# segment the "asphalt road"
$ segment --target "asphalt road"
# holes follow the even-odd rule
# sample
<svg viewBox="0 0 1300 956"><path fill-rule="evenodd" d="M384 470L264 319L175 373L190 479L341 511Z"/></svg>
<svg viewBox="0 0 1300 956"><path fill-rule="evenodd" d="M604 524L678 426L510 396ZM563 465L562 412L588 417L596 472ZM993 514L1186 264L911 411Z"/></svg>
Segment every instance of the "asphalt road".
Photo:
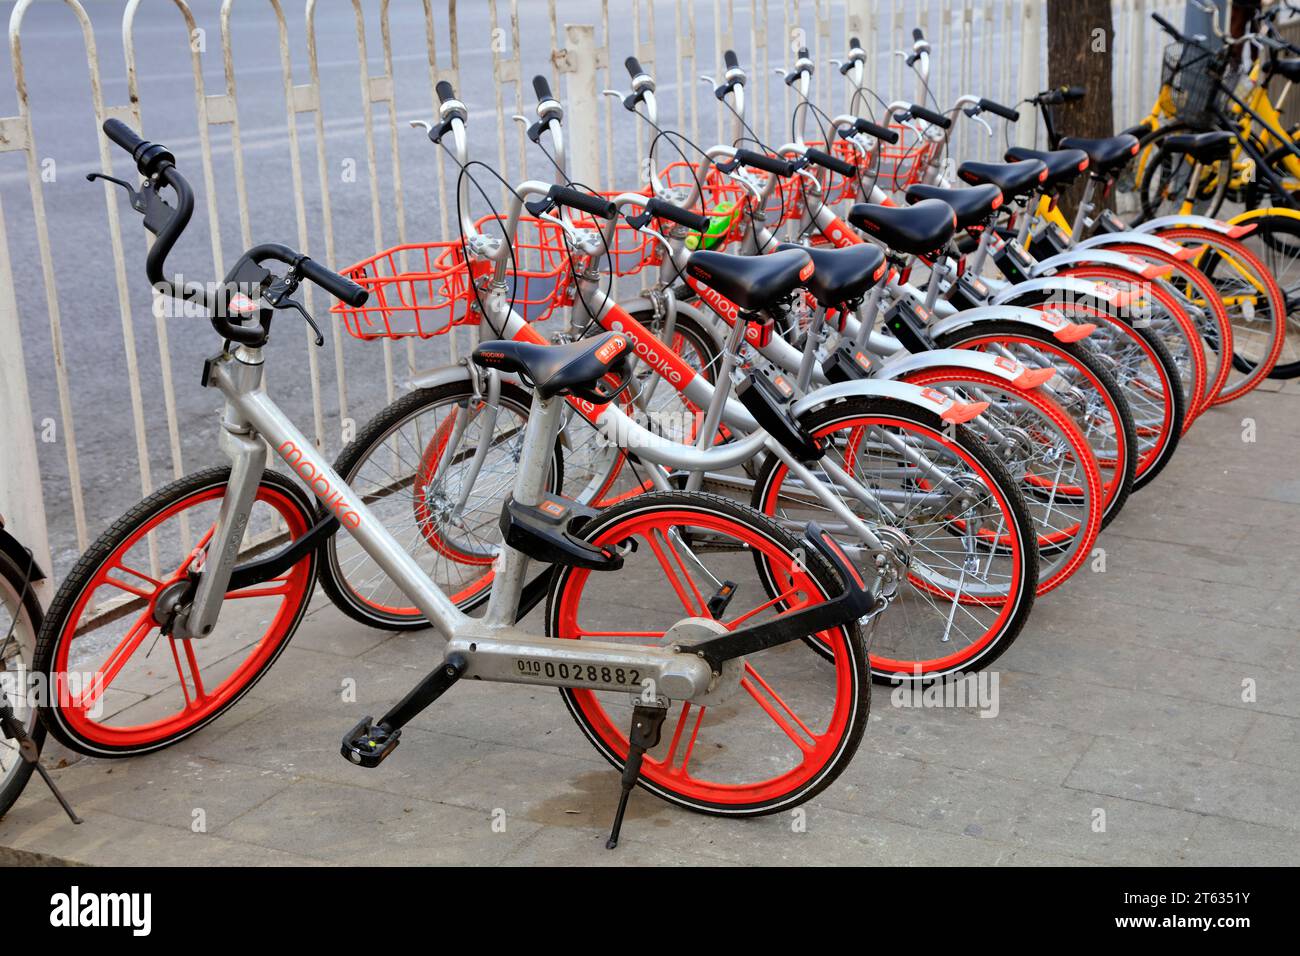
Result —
<svg viewBox="0 0 1300 956"><path fill-rule="evenodd" d="M35 138L46 181L43 186L89 529L92 537L141 495L141 480L107 215L99 186L86 183L84 173L100 168L85 50L76 18L66 4L49 1L29 8L21 32ZM350 5L336 0L318 5L316 27L330 197L337 246L334 265L347 266L398 240L386 106L375 108L380 221L376 236L360 91L355 21ZM232 15L239 117L253 241L298 242L277 32L270 4L241 3ZM56 569L66 569L76 554L65 443L54 373L50 325L26 171L21 153L0 155L0 186L23 332L35 428L55 421L54 441L39 446ZM187 32L174 5L160 1L143 4L133 31L145 134L170 146L199 192L199 209L168 265L192 278L215 278ZM432 146L404 125L433 111L420 3L393 3L391 18L399 144L408 241L442 238ZM119 200L152 484L156 487L172 476L159 339L143 273L145 242L138 218ZM168 319L166 364L174 381L183 471L218 462L214 395L197 387L202 360L216 349L215 337L200 319ZM462 2L459 6L460 94L470 107L475 157L496 166L498 141L488 5ZM298 318L286 315L268 359L271 393L307 432L313 431L307 344ZM380 345L349 340L343 346L350 414L359 424L382 407L389 392ZM223 269L243 250L229 127L213 127L211 151ZM128 103L120 1L88 2L107 106ZM310 252L324 259L321 188L316 166L313 116L298 119ZM520 4L523 77L550 70L548 4L526 0ZM664 125L677 125L673 4L657 3L656 33ZM218 0L192 0L195 22L206 31L202 78L209 95L225 89ZM339 447L339 404L332 337L319 357L326 448ZM309 79L303 3L284 4L295 83ZM620 111L613 121L612 144L615 167L632 173L637 163L634 120ZM698 74L713 47L713 3L696 4ZM565 0L559 4L559 23L601 23L596 0ZM633 48L631 17L611 14L611 57L617 65ZM363 3L371 71L383 70L377 3ZM701 138L713 135L715 105L701 84L699 106ZM434 365L445 356L445 339L417 346L417 363ZM748 45L748 4L737 4L735 29L743 59ZM0 82L0 111L11 116L19 112L13 82ZM767 82L778 105L780 80L768 69L750 68L753 82ZM843 5L831 3L832 44L842 43ZM529 147L529 174L549 179L545 157ZM443 66L449 62L447 25L434 25ZM781 2L772 0L769 15L772 33L782 30ZM518 158L517 132L507 132L510 164ZM812 37L814 4L804 4L803 22ZM882 78L892 66L883 47L876 56ZM317 318L329 320L321 296L316 297ZM127 163L115 158L115 174L128 176ZM513 88L506 88L506 113L513 112ZM772 66L785 45L771 42ZM400 374L406 349L393 350ZM491 175L478 171L491 196ZM6 20L14 5L0 2ZM787 125L774 115L773 130Z"/></svg>

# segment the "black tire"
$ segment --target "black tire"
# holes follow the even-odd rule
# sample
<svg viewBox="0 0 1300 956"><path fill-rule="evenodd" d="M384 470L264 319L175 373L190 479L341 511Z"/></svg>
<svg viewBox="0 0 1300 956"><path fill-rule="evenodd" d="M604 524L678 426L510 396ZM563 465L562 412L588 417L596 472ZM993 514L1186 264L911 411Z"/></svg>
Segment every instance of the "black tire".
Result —
<svg viewBox="0 0 1300 956"><path fill-rule="evenodd" d="M676 805L707 814L736 817L758 816L778 812L809 800L835 780L853 758L868 722L871 686L865 640L858 620L840 627L849 656L846 673L853 683L846 695L850 712L847 724L836 743L834 754L823 764L815 776L790 791L748 803L722 803L685 795L641 777L639 786ZM803 564L824 595L837 594L844 586L836 571L815 551L807 547L794 534L735 500L711 494L670 491L649 493L625 500L605 510L580 530L582 538L591 542L620 523L651 511L693 512L714 518L720 515L746 528ZM573 690L561 688L560 694L583 734L616 769L623 769L624 760L607 742L585 714ZM557 636L561 629L558 617L563 592L579 569L557 566L546 604L547 635ZM827 666L809 655L808 668Z"/></svg>
<svg viewBox="0 0 1300 956"><path fill-rule="evenodd" d="M1111 373L1095 355L1078 343L1065 343L1056 339L1051 332L1022 323L1003 321L980 322L948 333L935 339L938 348L960 348L967 343L994 336L1005 335L1014 338L1035 340L1041 343L1040 348L1051 351L1095 380L1113 411L1111 423L1125 448L1126 464L1121 474L1116 474L1116 489L1104 511L1101 525L1103 530L1122 509L1133 489L1138 457L1138 444L1135 426L1130 406ZM1082 430L1087 425L1075 414L1076 422ZM1063 407L1073 415L1074 408L1062 402Z"/></svg>
<svg viewBox="0 0 1300 956"><path fill-rule="evenodd" d="M19 621L17 626L29 628L33 638L39 632L43 618L41 606L30 586L24 569L15 564L6 553L0 551L0 585L6 589L5 605L22 606L18 612L26 621ZM0 817L2 817L18 798L31 776L34 767L19 756L16 747L10 748L6 746L9 742L0 740L0 746L5 748L6 760L12 758L14 763L0 767ZM25 729L39 749L43 744L47 730L40 720L37 708L29 707L26 711ZM22 648L15 639L10 646L3 648L3 657L0 661L0 672L8 672L11 654L30 656L34 648ZM4 642L13 608L0 617L0 642ZM26 686L8 687L14 694L9 696L10 707L15 705L14 695L28 691ZM23 714L15 707L15 714Z"/></svg>
<svg viewBox="0 0 1300 956"><path fill-rule="evenodd" d="M334 464L335 469L351 486L365 463L385 446L387 438L404 424L436 407L467 401L473 396L473 387L468 379L413 391L394 402L369 421L339 455ZM322 545L319 580L322 588L337 608L350 618L371 627L399 631L424 629L431 624L414 606L385 611L361 598L340 566L339 545L339 531ZM526 420L531 404L530 393L518 385L503 381L501 387L501 403ZM558 438L553 457L550 491L555 492L564 485L564 455ZM490 593L489 587L456 602L467 613L482 605ZM411 543L424 554L433 550L422 537ZM365 498L368 492L354 486L355 490Z"/></svg>
<svg viewBox="0 0 1300 956"><path fill-rule="evenodd" d="M1159 361L1161 374L1168 382L1173 399L1172 419L1169 436L1161 453L1137 471L1132 491L1140 490L1149 484L1169 463L1181 440L1186 412L1186 402L1176 361L1165 344L1159 336L1147 329L1130 327L1131 331L1148 345Z"/></svg>
<svg viewBox="0 0 1300 956"><path fill-rule="evenodd" d="M919 681L929 681L954 672L966 673L986 667L1003 654L1021 632L1033 608L1039 576L1037 542L1033 521L1018 484L987 444L962 425L951 431L937 415L900 400L873 398L846 400L814 409L799 420L806 433L813 434L862 417L895 419L911 427L946 435L988 475L1005 501L1016 538L1020 543L1018 573L1020 584L1017 594L1008 598L1014 604L982 651L949 667L918 675ZM751 502L754 509L764 515L775 505L777 471L784 466L778 459L769 456L755 481ZM899 671L893 667L879 667L873 656L872 679L885 684L897 683ZM755 559L770 595L774 597L780 592L756 554ZM890 609L882 620L896 609Z"/></svg>
<svg viewBox="0 0 1300 956"><path fill-rule="evenodd" d="M105 562L140 529L145 528L174 505L192 497L228 485L231 471L228 466L218 466L189 474L166 485L138 503L97 538L77 562L56 593L39 633L32 669L52 688L56 686L54 670L60 640L69 624L68 620ZM241 699L261 679L287 647L307 611L316 580L317 557L315 549L299 560L308 562L308 573L299 606L294 610L276 649L221 706L208 716L168 736L136 745L110 745L83 739L63 716L61 708L48 699L41 707L42 718L57 741L80 753L102 757L122 757L156 751L187 737L211 723ZM294 508L306 529L317 519L313 501L298 484L278 472L266 470L258 487L269 487L282 494Z"/></svg>

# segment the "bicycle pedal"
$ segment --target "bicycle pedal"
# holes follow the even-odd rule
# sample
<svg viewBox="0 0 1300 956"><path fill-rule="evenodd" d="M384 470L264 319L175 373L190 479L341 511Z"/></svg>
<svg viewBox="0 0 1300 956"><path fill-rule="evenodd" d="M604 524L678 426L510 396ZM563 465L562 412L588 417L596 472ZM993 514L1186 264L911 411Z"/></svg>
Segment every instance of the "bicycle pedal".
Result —
<svg viewBox="0 0 1300 956"><path fill-rule="evenodd" d="M382 725L375 727L372 716L366 716L344 736L340 752L350 763L369 768L377 767L400 743L400 730L388 732Z"/></svg>

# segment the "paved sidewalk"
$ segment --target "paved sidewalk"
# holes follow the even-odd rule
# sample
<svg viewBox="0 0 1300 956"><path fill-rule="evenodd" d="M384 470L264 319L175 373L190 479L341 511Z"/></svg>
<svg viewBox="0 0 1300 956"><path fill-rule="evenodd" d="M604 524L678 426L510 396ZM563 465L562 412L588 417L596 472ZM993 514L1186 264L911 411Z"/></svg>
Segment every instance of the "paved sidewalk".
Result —
<svg viewBox="0 0 1300 956"><path fill-rule="evenodd" d="M752 821L719 820L676 810L642 792L634 794L620 850L602 849L617 794L617 776L581 736L553 690L462 684L411 725L394 757L374 772L351 767L338 756L339 737L362 713L380 713L439 658L441 641L430 632L396 636L352 625L321 598L280 661L246 699L208 730L162 753L126 761L83 760L50 745L48 759L86 824L72 827L37 780L0 825L0 863L54 861L133 865L738 863L873 864L1296 864L1300 859L1300 389L1293 383L1210 412L1192 431L1167 471L1101 537L1106 569L1087 570L1039 603L1024 634L999 662L1000 713L984 720L972 709L899 709L884 690L874 696L871 723L854 764L798 818L785 814ZM356 678L360 703L342 703L339 689L344 677ZM1254 419L1256 442L1243 442L1243 419Z"/></svg>

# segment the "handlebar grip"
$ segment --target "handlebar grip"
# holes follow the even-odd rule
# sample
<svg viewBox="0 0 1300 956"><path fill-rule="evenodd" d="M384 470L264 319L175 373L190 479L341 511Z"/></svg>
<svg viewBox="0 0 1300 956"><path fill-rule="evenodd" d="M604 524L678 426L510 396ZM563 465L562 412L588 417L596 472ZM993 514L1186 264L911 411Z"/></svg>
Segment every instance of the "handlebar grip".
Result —
<svg viewBox="0 0 1300 956"><path fill-rule="evenodd" d="M1151 13L1152 18L1161 29L1176 39L1183 40L1181 32L1174 27L1170 22L1158 13Z"/></svg>
<svg viewBox="0 0 1300 956"><path fill-rule="evenodd" d="M799 48L796 55L796 59L809 59L809 54L807 46Z"/></svg>
<svg viewBox="0 0 1300 956"><path fill-rule="evenodd" d="M542 75L536 75L533 79L533 86L535 94L539 102L547 100L554 99L547 78Z"/></svg>
<svg viewBox="0 0 1300 956"><path fill-rule="evenodd" d="M634 79L638 76L645 73L638 59L634 56L629 56L625 61L625 65L631 78Z"/></svg>
<svg viewBox="0 0 1300 956"><path fill-rule="evenodd" d="M580 190L555 184L548 192L548 197L558 204L582 211L598 218L609 220L614 218L617 213L617 208L614 203L599 196L594 196Z"/></svg>
<svg viewBox="0 0 1300 956"><path fill-rule="evenodd" d="M118 146L130 153L141 175L152 179L162 169L175 166L175 157L165 146L145 140L126 124L116 119L109 119L103 123L102 128L105 134Z"/></svg>
<svg viewBox="0 0 1300 956"><path fill-rule="evenodd" d="M739 61L737 55L734 50L729 49L724 52L723 56L725 65L728 70L734 69L739 67Z"/></svg>
<svg viewBox="0 0 1300 956"><path fill-rule="evenodd" d="M925 40L923 32L920 28L914 28L912 31L912 35L914 42L921 42Z"/></svg>
<svg viewBox="0 0 1300 956"><path fill-rule="evenodd" d="M317 285L339 300L353 307L361 307L368 300L368 291L351 280L309 258L304 258L298 262L298 267L303 276Z"/></svg>
<svg viewBox="0 0 1300 956"><path fill-rule="evenodd" d="M857 118L854 123L854 128L861 133L865 133L891 145L897 143L899 139L899 133L895 130L884 127L862 118Z"/></svg>
<svg viewBox="0 0 1300 956"><path fill-rule="evenodd" d="M982 110L993 113L1009 121L1018 121L1020 115L1018 111L1012 108L1004 106L992 100L981 98L978 103L979 106Z"/></svg>
<svg viewBox="0 0 1300 956"><path fill-rule="evenodd" d="M437 83L435 89L440 105L450 100L456 99L455 92L450 82L444 80Z"/></svg>
<svg viewBox="0 0 1300 956"><path fill-rule="evenodd" d="M109 139L125 151L134 154L139 147L146 143L134 130L118 119L107 119L102 126L102 130Z"/></svg>
<svg viewBox="0 0 1300 956"><path fill-rule="evenodd" d="M945 130L951 127L951 120L947 117L922 106L915 104L909 106L908 111L915 117Z"/></svg>
<svg viewBox="0 0 1300 956"><path fill-rule="evenodd" d="M664 200L655 197L648 200L646 210L653 215L676 223L698 232L704 232L709 228L710 222L709 218L695 213Z"/></svg>
<svg viewBox="0 0 1300 956"><path fill-rule="evenodd" d="M735 160L741 164L783 177L792 176L796 170L795 164L789 161L779 159L751 150L742 148L735 151Z"/></svg>
<svg viewBox="0 0 1300 956"><path fill-rule="evenodd" d="M1072 85L1061 90L1064 100L1068 102L1077 101L1083 98L1086 93L1086 87L1081 85Z"/></svg>
<svg viewBox="0 0 1300 956"><path fill-rule="evenodd" d="M849 46L850 51L862 48L860 40L857 36L850 37Z"/></svg>
<svg viewBox="0 0 1300 956"><path fill-rule="evenodd" d="M850 163L824 151L814 148L810 148L805 151L804 156L809 162L845 177L851 177L856 175L856 168Z"/></svg>

